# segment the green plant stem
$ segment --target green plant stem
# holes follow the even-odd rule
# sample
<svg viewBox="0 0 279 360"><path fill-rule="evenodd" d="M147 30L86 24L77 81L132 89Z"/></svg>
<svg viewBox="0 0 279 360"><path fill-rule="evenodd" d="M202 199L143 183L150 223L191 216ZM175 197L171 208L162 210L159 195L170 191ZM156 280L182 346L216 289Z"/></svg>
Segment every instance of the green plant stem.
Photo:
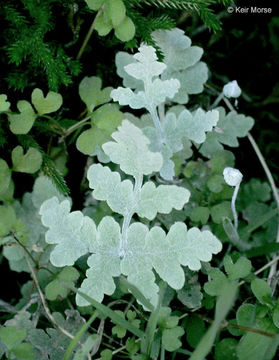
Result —
<svg viewBox="0 0 279 360"><path fill-rule="evenodd" d="M124 276L121 276L120 280L130 291L135 298L145 307L149 310L152 311L154 311L154 307L144 295L140 292L137 287L132 284L128 282Z"/></svg>
<svg viewBox="0 0 279 360"><path fill-rule="evenodd" d="M45 115L40 115L40 117L44 118L48 120L49 120L54 123L57 129L56 133L60 134L59 135L63 134L64 129L63 129L58 121L52 117L48 115L47 115L43 114ZM36 125L36 122L35 123Z"/></svg>
<svg viewBox="0 0 279 360"><path fill-rule="evenodd" d="M90 38L92 35L94 28L95 22L95 18L97 17L95 17L90 27L86 36L78 53L76 58L78 61L81 57L87 44L90 39Z"/></svg>
<svg viewBox="0 0 279 360"><path fill-rule="evenodd" d="M24 254L26 261L31 273L33 280L35 284L41 300L43 307L48 318L63 334L72 339L74 339L74 336L67 331L58 324L52 315L47 305L45 298L41 289L35 272L32 266L29 261L28 256L28 254L24 252Z"/></svg>
<svg viewBox="0 0 279 360"><path fill-rule="evenodd" d="M14 239L16 240L17 244L21 247L23 251L27 253L30 258L33 262L36 268L37 268L38 264L37 262L30 252L19 240L13 232L12 234L11 234Z"/></svg>
<svg viewBox="0 0 279 360"><path fill-rule="evenodd" d="M166 287L166 283L162 281L161 281L159 285L159 293L157 306L151 314L148 321L146 328L144 339L143 338L141 349L142 353L148 356L150 355L151 350L157 325L160 310Z"/></svg>
<svg viewBox="0 0 279 360"><path fill-rule="evenodd" d="M93 306L101 313L105 316L110 318L113 322L125 328L136 336L140 338L143 338L144 334L142 331L126 320L124 319L108 307L100 303L91 297L73 287L69 286L68 286L70 289L78 294L82 297Z"/></svg>
<svg viewBox="0 0 279 360"><path fill-rule="evenodd" d="M224 96L223 92L221 92L214 102L210 107L210 109L214 109L220 102L224 97Z"/></svg>
<svg viewBox="0 0 279 360"><path fill-rule="evenodd" d="M86 122L90 119L91 119L91 115L90 115L85 118L81 120L77 123L68 128L66 131L64 131L63 137L67 137L69 135L74 131L80 127Z"/></svg>
<svg viewBox="0 0 279 360"><path fill-rule="evenodd" d="M272 260L256 271L255 270L254 275L257 275L264 271L266 269L270 267L275 263L279 261L279 256L276 256L276 257L272 259ZM237 285L239 286L243 285L245 282L244 280L242 281Z"/></svg>

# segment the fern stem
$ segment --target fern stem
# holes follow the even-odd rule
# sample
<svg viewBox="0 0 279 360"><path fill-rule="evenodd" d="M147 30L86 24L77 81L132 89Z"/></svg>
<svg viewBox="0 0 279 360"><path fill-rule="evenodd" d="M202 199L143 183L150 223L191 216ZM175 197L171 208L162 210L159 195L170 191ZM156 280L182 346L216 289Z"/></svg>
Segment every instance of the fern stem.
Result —
<svg viewBox="0 0 279 360"><path fill-rule="evenodd" d="M95 17L88 31L86 36L78 53L76 58L78 61L81 57L87 44L91 37L94 29L95 21Z"/></svg>

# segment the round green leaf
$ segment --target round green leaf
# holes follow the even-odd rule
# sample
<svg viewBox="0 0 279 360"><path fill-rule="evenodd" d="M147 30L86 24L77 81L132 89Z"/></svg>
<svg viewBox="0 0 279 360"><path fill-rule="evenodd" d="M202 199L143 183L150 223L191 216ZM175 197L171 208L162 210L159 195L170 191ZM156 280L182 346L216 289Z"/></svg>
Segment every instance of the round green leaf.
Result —
<svg viewBox="0 0 279 360"><path fill-rule="evenodd" d="M222 360L226 359L227 360L236 360L238 359L236 351L236 348L239 342L232 338L225 338L218 343L215 348L215 360Z"/></svg>
<svg viewBox="0 0 279 360"><path fill-rule="evenodd" d="M21 100L17 103L17 107L20 113L21 114L9 114L8 117L10 124L10 130L15 134L27 134L30 130L31 129L36 118L36 115L31 105L28 101L22 100Z"/></svg>
<svg viewBox="0 0 279 360"><path fill-rule="evenodd" d="M27 333L26 329L17 329L17 327L13 326L5 326L0 329L0 340L6 345L8 349L11 349L22 342L26 337Z"/></svg>
<svg viewBox="0 0 279 360"><path fill-rule="evenodd" d="M182 344L179 338L184 334L184 330L182 327L178 326L177 327L169 329L165 329L163 330L162 339L162 344L163 346L166 350L171 352L176 350L180 348Z"/></svg>
<svg viewBox="0 0 279 360"><path fill-rule="evenodd" d="M100 36L104 36L108 34L112 29L112 25L111 21L108 21L105 16L103 12L102 11L97 14L97 15L94 22L94 27Z"/></svg>
<svg viewBox="0 0 279 360"><path fill-rule="evenodd" d="M10 206L6 205L0 205L0 236L4 236L8 234L8 233L12 228L13 224L16 220L16 217L14 209Z"/></svg>
<svg viewBox="0 0 279 360"><path fill-rule="evenodd" d="M130 40L134 37L135 33L135 26L131 19L130 18L126 16L119 26L118 25L115 29L115 36L120 40L124 42L126 42Z"/></svg>
<svg viewBox="0 0 279 360"><path fill-rule="evenodd" d="M64 298L66 298L68 293L68 289L62 285L60 281L56 279L55 279L46 286L45 290L45 294L48 300L54 301L55 300L59 297Z"/></svg>
<svg viewBox="0 0 279 360"><path fill-rule="evenodd" d="M227 217L231 219L233 218L231 208L231 204L229 203L231 202L225 201L212 207L210 211L212 218L213 221L217 224L221 224L224 217Z"/></svg>
<svg viewBox="0 0 279 360"><path fill-rule="evenodd" d="M257 278L251 282L251 289L254 294L260 303L265 304L272 304L272 291L270 287L267 282L261 279Z"/></svg>
<svg viewBox="0 0 279 360"><path fill-rule="evenodd" d="M102 351L101 354L101 359L104 360L111 360L112 358L112 351L108 349L106 349Z"/></svg>
<svg viewBox="0 0 279 360"><path fill-rule="evenodd" d="M107 139L105 135L101 130L96 127L90 129L83 132L78 138L76 143L77 149L81 152L86 155L93 155L95 151L95 147L104 143Z"/></svg>
<svg viewBox="0 0 279 360"><path fill-rule="evenodd" d="M107 87L102 90L101 91L102 84L102 80L97 77L94 76L90 77L84 77L79 86L79 94L82 100L86 105L89 111L91 112L97 106L105 103L110 101L110 93L112 89L111 87Z"/></svg>
<svg viewBox="0 0 279 360"><path fill-rule="evenodd" d="M35 349L33 345L29 343L23 343L16 346L16 347L12 349L12 353L15 355L17 360L34 360L35 358L35 353L32 351Z"/></svg>
<svg viewBox="0 0 279 360"><path fill-rule="evenodd" d="M196 347L200 341L206 331L205 323L202 319L195 315L190 315L187 317L186 326L186 335L187 341L192 348L196 348Z"/></svg>
<svg viewBox="0 0 279 360"><path fill-rule="evenodd" d="M90 9L93 10L97 10L102 6L105 1L106 0L85 0L85 1Z"/></svg>
<svg viewBox="0 0 279 360"><path fill-rule="evenodd" d="M237 280L241 278L244 278L250 274L252 267L250 260L244 257L240 257L236 262L235 265L232 261L231 257L227 255L224 259L224 265L225 269L231 280Z"/></svg>
<svg viewBox="0 0 279 360"><path fill-rule="evenodd" d="M228 166L230 167L234 167L235 162L235 158L232 152L231 152L227 150L221 150L216 152L212 155L211 162L211 168L213 173L217 173L221 174L223 172L224 168Z"/></svg>
<svg viewBox="0 0 279 360"><path fill-rule="evenodd" d="M108 0L105 5L104 9L105 13L106 16L111 19L112 24L114 28L120 25L120 24L124 19L125 18L126 10L125 6L122 0Z"/></svg>
<svg viewBox="0 0 279 360"><path fill-rule="evenodd" d="M12 179L11 178L8 188L7 187L6 191L2 192L0 190L0 200L5 201L11 202L13 200L14 190L14 183ZM1 179L1 175L0 174L0 179ZM1 183L1 180L0 181Z"/></svg>
<svg viewBox="0 0 279 360"><path fill-rule="evenodd" d="M197 206L193 211L190 216L192 221L197 222L201 222L203 225L207 223L210 213L209 214L209 209L206 207Z"/></svg>
<svg viewBox="0 0 279 360"><path fill-rule="evenodd" d="M58 93L57 93L50 91L44 99L44 96L42 90L38 88L34 89L31 95L31 99L32 103L40 115L51 113L57 111L61 106L63 101L62 96Z"/></svg>
<svg viewBox="0 0 279 360"><path fill-rule="evenodd" d="M62 298L66 298L70 290L69 288L75 285L75 281L79 278L79 273L75 268L71 267L65 267L57 276L57 277L46 286L45 291L46 297L50 300L56 300L59 296ZM66 284L70 286L67 287Z"/></svg>
<svg viewBox="0 0 279 360"><path fill-rule="evenodd" d="M11 179L11 171L8 166L5 160L1 159L0 160L0 195L4 194L8 189Z"/></svg>
<svg viewBox="0 0 279 360"><path fill-rule="evenodd" d="M8 110L10 107L10 102L6 101L7 99L7 95L3 94L0 94L0 112L4 112Z"/></svg>
<svg viewBox="0 0 279 360"><path fill-rule="evenodd" d="M118 106L115 104L106 104L96 109L98 110L94 111L91 117L91 122L92 126L96 125L98 128L103 130L110 135L112 134L121 123L124 116L123 113L118 110Z"/></svg>
<svg viewBox="0 0 279 360"><path fill-rule="evenodd" d="M13 170L17 172L34 173L40 169L42 162L42 155L37 149L30 147L25 155L24 156L23 149L21 146L17 146L17 147L13 149L12 154Z"/></svg>
<svg viewBox="0 0 279 360"><path fill-rule="evenodd" d="M242 304L238 309L236 314L237 324L241 326L248 327L254 326L253 325L253 323L256 315L256 311L255 306L251 304L245 303L246 304Z"/></svg>
<svg viewBox="0 0 279 360"><path fill-rule="evenodd" d="M209 179L207 183L207 185L210 191L217 193L221 192L225 183L222 175L218 174L213 174Z"/></svg>

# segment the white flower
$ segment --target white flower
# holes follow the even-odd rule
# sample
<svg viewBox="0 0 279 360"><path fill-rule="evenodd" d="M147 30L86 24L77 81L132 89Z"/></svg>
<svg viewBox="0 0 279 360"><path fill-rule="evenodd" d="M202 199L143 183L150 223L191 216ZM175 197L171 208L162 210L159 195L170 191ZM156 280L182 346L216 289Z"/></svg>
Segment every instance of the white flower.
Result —
<svg viewBox="0 0 279 360"><path fill-rule="evenodd" d="M224 179L227 184L231 186L236 186L240 184L242 180L243 176L241 172L237 169L229 167L226 167L223 172Z"/></svg>
<svg viewBox="0 0 279 360"><path fill-rule="evenodd" d="M235 80L226 84L223 88L223 93L226 97L231 98L236 98L240 96L241 94L241 90L236 80Z"/></svg>

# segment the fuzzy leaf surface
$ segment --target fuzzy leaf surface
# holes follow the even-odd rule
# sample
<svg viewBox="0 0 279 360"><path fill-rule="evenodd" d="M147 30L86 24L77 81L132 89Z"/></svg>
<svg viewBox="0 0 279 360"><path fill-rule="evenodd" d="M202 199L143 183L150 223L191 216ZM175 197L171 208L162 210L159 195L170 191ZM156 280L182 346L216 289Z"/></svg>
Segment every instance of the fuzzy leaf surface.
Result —
<svg viewBox="0 0 279 360"><path fill-rule="evenodd" d="M167 80L155 79L148 87L145 92L141 91L134 93L131 89L127 88L119 87L111 92L111 96L114 101L118 101L120 105L128 105L134 109L146 108L148 109L153 106L157 106L164 102L168 98L172 99L175 94L178 90L180 86L179 80L173 79Z"/></svg>
<svg viewBox="0 0 279 360"><path fill-rule="evenodd" d="M133 92L133 90L120 87L112 91L111 95L114 101L118 101L122 105L128 105L133 109L145 108L149 109L162 103L168 98L172 98L177 92L180 86L178 79L168 79L164 81L158 78L153 81L152 79L159 76L166 68L165 64L157 61L157 57L154 47L143 45L139 48L139 52L135 54L131 60L137 60L125 66L124 65L124 70L132 77L138 80L142 80L144 84L144 91ZM127 60L127 57L123 58Z"/></svg>
<svg viewBox="0 0 279 360"><path fill-rule="evenodd" d="M160 153L154 153L148 150L149 141L147 137L143 135L142 131L127 120L123 120L122 125L118 127L118 131L113 133L112 138L116 141L105 143L103 146L104 151L110 158L112 162L120 165L121 170L130 175L136 177L150 174L154 171L159 171L162 165L162 157Z"/></svg>
<svg viewBox="0 0 279 360"><path fill-rule="evenodd" d="M115 58L115 62L117 69L117 73L123 80L123 85L127 88L142 90L143 88L143 84L141 80L137 80L132 76L127 73L125 69L126 66L133 63L137 63L137 61L131 54L122 51L117 53Z"/></svg>
<svg viewBox="0 0 279 360"><path fill-rule="evenodd" d="M147 219L152 220L156 217L157 213L161 213L166 214L170 213L173 208L177 210L181 210L184 204L188 202L190 196L190 192L186 189L175 185L161 185L156 188L155 184L152 182L146 182L141 190L140 198L136 212L142 217L146 217Z"/></svg>
<svg viewBox="0 0 279 360"><path fill-rule="evenodd" d="M204 51L199 47L195 46L191 46L191 41L184 33L181 29L175 28L167 31L161 30L157 30L153 32L151 36L164 55L164 63L168 66L162 75L162 79L177 79L181 84L180 88L172 100L180 104L184 104L188 102L188 94L197 94L203 91L203 85L206 81L208 77L208 70L206 64L199 61Z"/></svg>
<svg viewBox="0 0 279 360"><path fill-rule="evenodd" d="M57 197L53 197L43 203L40 209L40 215L42 215L42 222L44 226L49 227L45 237L47 243L56 245L51 254L50 259L53 265L59 267L69 265L73 265L77 259L91 250L96 237L96 227L93 221L89 217L85 216L79 211L70 212L70 204L69 200L64 200L59 204Z"/></svg>
<svg viewBox="0 0 279 360"><path fill-rule="evenodd" d="M42 91L42 90L38 88L37 88L35 89L34 89L31 95L31 99L32 103L37 111L40 115L51 113L56 111L61 107L63 100L61 94L52 91L48 92L47 96L45 98Z"/></svg>
<svg viewBox="0 0 279 360"><path fill-rule="evenodd" d="M127 276L127 280L139 288L140 291L150 300L152 304L156 304L158 287L154 282L155 278L152 268L156 271L156 273L174 289L180 289L184 285L185 277L184 272L181 265L187 266L192 270L199 270L201 267L201 261L207 261L211 260L212 254L220 251L222 246L218 239L208 231L201 231L197 228L193 228L188 231L185 223L177 222L170 229L167 235L160 227L154 227L149 231L145 225L138 223L134 223L129 227L127 235L127 244L126 253L121 262L121 272Z"/></svg>
<svg viewBox="0 0 279 360"><path fill-rule="evenodd" d="M196 142L196 143L200 144L204 142L206 138L206 132L211 131L213 127L217 124L219 117L218 111L214 110L206 112L200 108L193 114L186 110L182 111L178 118L180 124L180 128L183 129L183 133L191 140Z"/></svg>
<svg viewBox="0 0 279 360"><path fill-rule="evenodd" d="M155 49L151 46L141 45L138 50L140 51L132 57L138 62L126 65L124 69L130 75L139 80L146 81L153 78L153 77L158 76L165 70L166 66L164 63L157 61L158 60Z"/></svg>
<svg viewBox="0 0 279 360"><path fill-rule="evenodd" d="M94 189L93 193L93 197L98 200L107 201L108 204L113 211L123 215L126 215L129 211L131 205L134 201L133 190L133 185L130 180L126 180L122 181L118 172L112 172L109 167L105 167L100 164L94 164L90 166L87 175L88 179L90 188Z"/></svg>
<svg viewBox="0 0 279 360"><path fill-rule="evenodd" d="M206 140L201 147L199 151L205 156L209 157L215 152L223 149L223 144L232 147L237 147L239 144L237 137L245 137L254 125L254 119L250 117L247 117L241 114L237 114L234 110L230 112L226 115L224 108L221 107L216 109L219 113L219 120L217 125L220 130L219 132L214 131L207 134Z"/></svg>
<svg viewBox="0 0 279 360"><path fill-rule="evenodd" d="M191 39L185 35L183 30L175 28L171 30L160 30L154 31L151 35L153 39L163 52L164 56L164 63L173 70L183 70L193 65L199 61L204 51L199 47L195 46L191 46Z"/></svg>
<svg viewBox="0 0 279 360"><path fill-rule="evenodd" d="M112 278L121 275L119 251L121 234L119 224L111 217L107 216L102 219L97 229L97 235L94 242L94 253L88 258L87 263L89 268L86 272L87 277L82 283L80 290L96 300L102 302L104 294L111 295L115 289L115 284ZM76 301L79 306L83 306L88 305L88 302L77 293Z"/></svg>

